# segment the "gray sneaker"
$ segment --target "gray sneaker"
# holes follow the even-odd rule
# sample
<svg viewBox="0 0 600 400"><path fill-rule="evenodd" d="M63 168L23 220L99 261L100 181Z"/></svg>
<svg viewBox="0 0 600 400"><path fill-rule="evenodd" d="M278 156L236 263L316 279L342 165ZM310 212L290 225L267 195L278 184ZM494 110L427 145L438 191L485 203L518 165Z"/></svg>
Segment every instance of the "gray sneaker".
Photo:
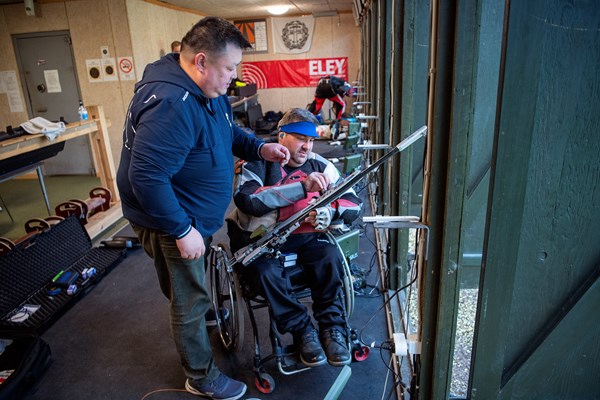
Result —
<svg viewBox="0 0 600 400"><path fill-rule="evenodd" d="M216 400L236 400L240 398L245 394L247 387L244 383L235 380L228 377L221 372L218 377L212 382L199 385L188 379L185 384L186 391L192 394L207 397Z"/></svg>

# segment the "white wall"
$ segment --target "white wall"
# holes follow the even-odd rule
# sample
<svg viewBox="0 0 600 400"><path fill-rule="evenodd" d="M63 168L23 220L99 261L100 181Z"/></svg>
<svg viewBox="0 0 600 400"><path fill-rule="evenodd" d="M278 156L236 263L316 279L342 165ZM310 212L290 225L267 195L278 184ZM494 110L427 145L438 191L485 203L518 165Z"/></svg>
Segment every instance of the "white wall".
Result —
<svg viewBox="0 0 600 400"><path fill-rule="evenodd" d="M139 0L126 0L127 6L127 13L132 41L133 55L136 61L138 81L140 80L145 66L155 61L165 54L170 52L170 45L175 39L180 41L190 28L204 16L197 13L178 11L174 9L159 6Z"/></svg>

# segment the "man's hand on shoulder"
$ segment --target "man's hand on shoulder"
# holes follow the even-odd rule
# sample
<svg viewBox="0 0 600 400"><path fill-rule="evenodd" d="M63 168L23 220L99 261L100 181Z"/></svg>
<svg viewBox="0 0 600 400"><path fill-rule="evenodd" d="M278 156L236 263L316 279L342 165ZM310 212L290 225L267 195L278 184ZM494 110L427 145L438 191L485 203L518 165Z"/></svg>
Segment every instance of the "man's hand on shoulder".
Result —
<svg viewBox="0 0 600 400"><path fill-rule="evenodd" d="M290 157L290 153L288 149L284 146L278 143L265 143L260 150L262 158L268 161L280 163L282 166L286 165Z"/></svg>

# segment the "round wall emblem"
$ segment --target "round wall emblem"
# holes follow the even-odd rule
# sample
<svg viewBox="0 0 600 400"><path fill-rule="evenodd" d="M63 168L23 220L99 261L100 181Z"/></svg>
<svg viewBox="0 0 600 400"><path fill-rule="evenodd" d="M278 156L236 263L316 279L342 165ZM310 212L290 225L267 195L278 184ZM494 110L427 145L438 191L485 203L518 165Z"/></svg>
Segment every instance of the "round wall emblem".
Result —
<svg viewBox="0 0 600 400"><path fill-rule="evenodd" d="M307 26L301 21L296 20L287 23L282 31L282 38L285 45L289 50L296 49L302 49L306 43L308 39L309 35L309 31Z"/></svg>

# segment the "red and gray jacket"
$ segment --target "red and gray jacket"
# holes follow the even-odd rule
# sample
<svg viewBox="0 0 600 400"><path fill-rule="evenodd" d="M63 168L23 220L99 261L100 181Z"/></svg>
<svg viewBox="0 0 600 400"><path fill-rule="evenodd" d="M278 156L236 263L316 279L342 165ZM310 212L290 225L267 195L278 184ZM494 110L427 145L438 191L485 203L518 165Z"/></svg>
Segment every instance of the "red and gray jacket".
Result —
<svg viewBox="0 0 600 400"><path fill-rule="evenodd" d="M326 174L332 183L338 182L342 178L340 173L332 163L318 154L312 153L307 161L300 167L281 167L279 163L268 162L263 160L243 163L241 170L236 176L234 201L237 208L227 218L236 222L241 229L247 232L252 232L261 225L268 228L277 222L285 219L307 206L312 199L319 196L318 192L306 192L302 182L311 172L321 172ZM340 198L329 205L332 216L332 221L341 220L346 224L352 223L360 214L362 202L353 189L349 189ZM312 225L307 223L303 223L293 233L301 233L316 232Z"/></svg>

